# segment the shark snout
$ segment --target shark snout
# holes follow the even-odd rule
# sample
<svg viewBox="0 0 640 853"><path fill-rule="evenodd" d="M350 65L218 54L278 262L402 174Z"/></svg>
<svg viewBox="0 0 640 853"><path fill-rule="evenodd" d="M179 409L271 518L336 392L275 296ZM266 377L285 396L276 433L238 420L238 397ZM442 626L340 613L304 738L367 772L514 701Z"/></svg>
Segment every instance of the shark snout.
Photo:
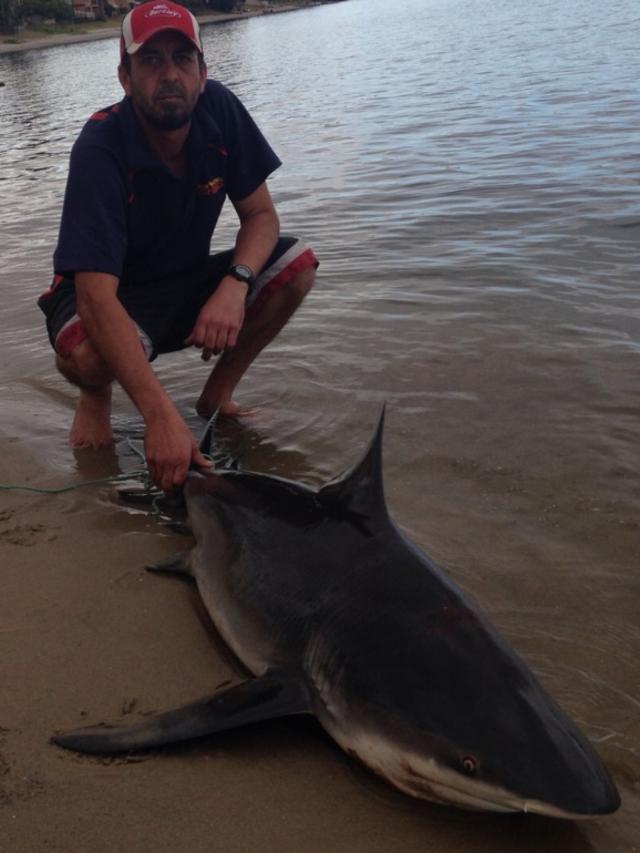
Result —
<svg viewBox="0 0 640 853"><path fill-rule="evenodd" d="M558 790L557 779L550 775L547 794L528 796L520 791L482 777L471 777L454 770L432 758L414 756L399 761L389 775L389 780L399 788L412 796L466 810L491 811L500 813L521 812L562 819L582 819L609 814L616 811L620 804L620 799L617 789L606 772L602 773L601 766L592 768L588 775L580 774L562 790Z"/></svg>

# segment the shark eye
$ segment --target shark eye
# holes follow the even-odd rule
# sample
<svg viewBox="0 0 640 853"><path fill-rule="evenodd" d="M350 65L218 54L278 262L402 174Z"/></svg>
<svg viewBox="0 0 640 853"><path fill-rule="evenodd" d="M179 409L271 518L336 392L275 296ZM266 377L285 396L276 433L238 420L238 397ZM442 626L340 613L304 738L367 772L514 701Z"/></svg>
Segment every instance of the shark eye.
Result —
<svg viewBox="0 0 640 853"><path fill-rule="evenodd" d="M477 763L476 759L472 756L465 756L462 760L462 768L464 772L468 775L474 775L477 769Z"/></svg>

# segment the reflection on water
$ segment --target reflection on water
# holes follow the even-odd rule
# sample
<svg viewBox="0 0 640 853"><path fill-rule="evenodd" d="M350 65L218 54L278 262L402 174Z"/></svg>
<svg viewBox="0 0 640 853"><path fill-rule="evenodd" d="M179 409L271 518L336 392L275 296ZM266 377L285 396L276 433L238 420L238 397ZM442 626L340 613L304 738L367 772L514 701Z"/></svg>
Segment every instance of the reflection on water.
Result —
<svg viewBox="0 0 640 853"><path fill-rule="evenodd" d="M383 400L389 405L386 451L387 491L395 515L477 596L597 742L615 771L632 784L640 774L639 643L637 579L640 415L637 387L640 344L638 153L637 8L630 0L615 4L454 0L351 0L345 3L203 29L210 72L231 86L250 107L285 164L270 182L285 229L310 239L322 261L318 286L292 324L256 364L241 388L246 401L263 408L265 418L236 442L252 466L316 483L350 464L370 433ZM63 441L74 395L55 374L34 298L48 283L70 144L89 113L121 97L115 75L116 40L0 57L1 220L3 239L3 392L14 403L5 428L15 431L28 423L33 439L47 442L59 467L74 467ZM157 369L186 413L207 371L194 353L161 359ZM123 396L117 398L116 425L121 435L140 428ZM214 240L216 249L233 240L234 218L228 214Z"/></svg>

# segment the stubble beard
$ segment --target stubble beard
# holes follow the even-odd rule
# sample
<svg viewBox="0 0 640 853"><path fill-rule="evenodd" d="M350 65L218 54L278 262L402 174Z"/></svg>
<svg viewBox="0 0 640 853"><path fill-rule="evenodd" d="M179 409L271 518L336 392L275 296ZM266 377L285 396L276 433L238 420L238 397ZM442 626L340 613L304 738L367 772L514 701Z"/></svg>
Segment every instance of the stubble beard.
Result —
<svg viewBox="0 0 640 853"><path fill-rule="evenodd" d="M188 124L191 118L199 96L199 91L191 96L183 90L173 89L160 90L153 99L149 99L134 95L133 99L135 105L148 124L157 130L166 131L178 130ZM175 95L181 100L171 101L163 101L162 98L168 95Z"/></svg>

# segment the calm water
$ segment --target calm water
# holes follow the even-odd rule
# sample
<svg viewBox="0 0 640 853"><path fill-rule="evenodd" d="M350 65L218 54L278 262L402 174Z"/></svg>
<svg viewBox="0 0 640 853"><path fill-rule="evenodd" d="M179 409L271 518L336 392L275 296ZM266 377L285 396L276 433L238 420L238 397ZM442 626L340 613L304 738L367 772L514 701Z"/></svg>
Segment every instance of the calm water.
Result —
<svg viewBox="0 0 640 853"><path fill-rule="evenodd" d="M236 91L252 111L285 164L270 182L285 230L306 236L323 262L317 288L280 339L262 356L241 387L241 399L267 410L263 423L225 436L249 466L317 482L352 462L387 400L386 470L388 498L395 516L479 599L560 700L598 743L620 783L627 806L626 817L586 833L600 851L636 833L640 770L639 473L640 255L638 43L640 12L636 2L484 0L350 0L344 3L204 29L209 71ZM89 113L120 98L116 77L117 41L111 40L0 57L0 111L3 332L1 346L4 433L24 434L45 448L64 479L80 475L64 440L75 396L55 373L35 299L48 283L70 145ZM186 414L206 374L195 353L161 360L157 369ZM115 401L119 434L139 434L139 422L124 396ZM233 238L233 216L227 216L213 244L223 248Z"/></svg>

